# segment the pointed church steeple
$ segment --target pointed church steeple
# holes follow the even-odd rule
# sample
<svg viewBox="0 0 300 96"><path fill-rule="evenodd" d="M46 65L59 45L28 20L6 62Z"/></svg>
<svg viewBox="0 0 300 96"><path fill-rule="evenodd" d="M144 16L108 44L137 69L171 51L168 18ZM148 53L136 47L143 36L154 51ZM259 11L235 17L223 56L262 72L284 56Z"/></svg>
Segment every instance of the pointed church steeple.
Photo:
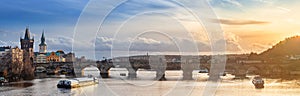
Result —
<svg viewBox="0 0 300 96"><path fill-rule="evenodd" d="M25 35L24 39L26 40L30 40L30 34L28 26L27 28L26 26Z"/></svg>
<svg viewBox="0 0 300 96"><path fill-rule="evenodd" d="M44 29L41 37L41 41L40 46L42 45L46 45L45 40L44 31Z"/></svg>
<svg viewBox="0 0 300 96"><path fill-rule="evenodd" d="M41 38L41 43L39 45L39 52L42 53L46 53L47 51L47 46L45 42L44 30L43 30Z"/></svg>

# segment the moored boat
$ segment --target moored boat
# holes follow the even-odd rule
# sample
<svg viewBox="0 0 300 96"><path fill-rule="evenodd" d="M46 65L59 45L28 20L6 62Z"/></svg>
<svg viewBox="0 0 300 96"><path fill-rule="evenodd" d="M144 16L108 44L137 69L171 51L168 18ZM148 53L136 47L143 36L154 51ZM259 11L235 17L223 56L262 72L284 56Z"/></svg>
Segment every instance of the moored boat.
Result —
<svg viewBox="0 0 300 96"><path fill-rule="evenodd" d="M3 77L0 77L0 82L1 84L8 83L8 80Z"/></svg>

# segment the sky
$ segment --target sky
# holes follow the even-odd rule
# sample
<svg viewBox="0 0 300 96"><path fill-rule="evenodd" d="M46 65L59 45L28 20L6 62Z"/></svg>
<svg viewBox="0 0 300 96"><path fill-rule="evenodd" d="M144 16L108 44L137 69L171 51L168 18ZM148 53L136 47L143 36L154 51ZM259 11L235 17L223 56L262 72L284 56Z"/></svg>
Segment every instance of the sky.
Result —
<svg viewBox="0 0 300 96"><path fill-rule="evenodd" d="M280 41L292 36L299 35L300 26L299 0L201 0L197 1L193 0L127 0L33 0L1 0L0 5L0 46L20 46L19 39L24 37L25 28L29 27L31 34L35 40L35 46L34 50L38 52L38 45L40 42L41 33L45 30L46 41L49 52L62 49L66 52L75 52L76 56L83 56L94 59L141 54L211 54L212 52L235 53L246 53L255 52L259 53L271 47ZM223 42L225 45L225 50L221 51Z"/></svg>

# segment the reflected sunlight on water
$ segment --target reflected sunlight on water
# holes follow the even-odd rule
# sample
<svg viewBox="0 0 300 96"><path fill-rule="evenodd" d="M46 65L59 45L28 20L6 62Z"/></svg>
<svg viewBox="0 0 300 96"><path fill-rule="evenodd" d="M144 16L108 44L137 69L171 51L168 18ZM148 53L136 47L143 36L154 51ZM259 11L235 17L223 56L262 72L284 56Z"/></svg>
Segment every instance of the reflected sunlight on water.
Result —
<svg viewBox="0 0 300 96"><path fill-rule="evenodd" d="M193 72L193 76L194 80L190 81L182 81L181 78L182 71L166 71L166 75L167 81L155 81L155 71L138 70L138 79L130 80L125 76L119 75L125 72L127 76L127 70L120 68L114 68L110 70L110 74L111 78L105 79L100 79L99 84L77 88L71 89L62 89L56 88L56 84L59 79L57 78L53 78L37 79L30 81L26 81L27 83L31 83L34 85L19 88L11 87L13 86L0 87L2 91L0 91L0 95L31 95L35 96L52 95L58 95L67 96L71 95L80 96L109 96L113 95L126 96L154 96L164 95L177 96L184 96L188 95L193 96L201 96L206 86L209 86L207 82L208 75L204 73L199 74L197 70ZM231 80L235 77L231 74L221 77L223 81L219 84L215 94L217 96L295 96L299 95L300 91L300 87L296 84L297 80L286 81L275 79L264 79L266 82L264 89L255 89L251 82L251 79L237 80ZM98 70L90 71L93 69L88 69L90 70L83 72L86 74L99 74Z"/></svg>

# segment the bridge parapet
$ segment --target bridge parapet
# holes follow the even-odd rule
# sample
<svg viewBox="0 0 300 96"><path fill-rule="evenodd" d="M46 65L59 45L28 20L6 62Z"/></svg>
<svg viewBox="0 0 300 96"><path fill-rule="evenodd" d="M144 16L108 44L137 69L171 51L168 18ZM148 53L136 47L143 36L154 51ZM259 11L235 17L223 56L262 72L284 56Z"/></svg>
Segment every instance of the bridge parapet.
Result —
<svg viewBox="0 0 300 96"><path fill-rule="evenodd" d="M157 71L157 75L156 73L158 79L165 76L165 71L168 69L182 69L183 73L183 79L192 79L192 74L193 70L198 69L204 68L208 70L211 78L211 75L216 80L218 80L220 75L221 74L225 72L226 73L232 74L237 76L244 77L252 71L252 73L260 75L269 75L276 72L278 73L282 73L281 69L282 70L283 70L282 65L274 64L266 64L266 62L260 62L256 60L249 62L251 61L237 61L231 60L231 62L226 62L227 59L226 59L225 55L221 55L211 56L204 58L205 56L195 56L165 55L154 55L156 56L148 55L143 55L139 56L134 56L112 59L112 63L102 64L99 65L99 69L105 71L109 70L109 68L113 67L122 68L126 68L129 72L130 77L136 78L136 72L139 68L148 69L152 69Z"/></svg>

